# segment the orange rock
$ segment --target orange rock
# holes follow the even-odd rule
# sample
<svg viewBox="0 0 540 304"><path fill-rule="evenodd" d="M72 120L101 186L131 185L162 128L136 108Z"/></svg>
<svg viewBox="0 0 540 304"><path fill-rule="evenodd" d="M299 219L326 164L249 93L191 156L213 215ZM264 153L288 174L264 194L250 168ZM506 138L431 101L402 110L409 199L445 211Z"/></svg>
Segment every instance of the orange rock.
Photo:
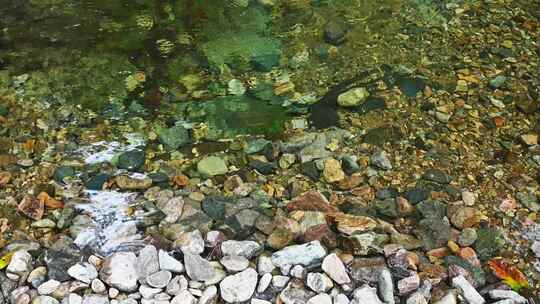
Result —
<svg viewBox="0 0 540 304"><path fill-rule="evenodd" d="M180 174L172 177L171 180L173 183L174 184L181 187L187 186L189 182L189 177L185 176L187 175Z"/></svg>
<svg viewBox="0 0 540 304"><path fill-rule="evenodd" d="M458 255L462 258L470 263L471 265L480 267L481 265L480 261L477 256L475 251L472 248L468 247L464 247L466 248L461 248Z"/></svg>
<svg viewBox="0 0 540 304"><path fill-rule="evenodd" d="M493 117L492 120L495 125L495 126L499 128L504 126L505 125L505 121L503 117L497 116L495 117Z"/></svg>
<svg viewBox="0 0 540 304"><path fill-rule="evenodd" d="M46 208L53 209L60 209L64 207L64 205L62 202L55 199L49 196L50 195L46 192L41 192L37 197L37 199L43 203Z"/></svg>
<svg viewBox="0 0 540 304"><path fill-rule="evenodd" d="M18 211L19 211L28 217L35 220L39 220L43 217L44 213L44 205L43 201L39 200L34 197L30 196L25 196L18 206Z"/></svg>
<svg viewBox="0 0 540 304"><path fill-rule="evenodd" d="M0 172L0 186L2 186L8 184L11 179L11 173L7 171L4 171Z"/></svg>
<svg viewBox="0 0 540 304"><path fill-rule="evenodd" d="M449 251L448 248L444 247L440 247L442 248L436 248L429 251L427 253L428 256L441 259L449 255Z"/></svg>
<svg viewBox="0 0 540 304"><path fill-rule="evenodd" d="M377 225L377 221L369 217L365 216L358 216L341 213L336 213L331 215L336 223L337 225L337 230L344 234L351 235L355 233L370 231L374 229Z"/></svg>
<svg viewBox="0 0 540 304"><path fill-rule="evenodd" d="M332 212L337 212L337 208L331 205L326 198L319 192L314 190L306 193L292 200L292 201L285 205L286 209L290 211L297 210L311 211Z"/></svg>

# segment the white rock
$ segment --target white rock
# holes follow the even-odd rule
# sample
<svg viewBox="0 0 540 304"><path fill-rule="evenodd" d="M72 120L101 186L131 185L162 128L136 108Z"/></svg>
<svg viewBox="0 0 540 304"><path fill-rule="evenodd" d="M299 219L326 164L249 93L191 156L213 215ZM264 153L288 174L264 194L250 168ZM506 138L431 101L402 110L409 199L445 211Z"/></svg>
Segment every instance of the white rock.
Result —
<svg viewBox="0 0 540 304"><path fill-rule="evenodd" d="M280 300L285 304L306 303L309 299L315 295L314 293L298 286L297 286L291 282L287 286L279 295Z"/></svg>
<svg viewBox="0 0 540 304"><path fill-rule="evenodd" d="M184 260L186 271L189 277L193 280L200 281L204 281L212 279L215 275L215 271L214 268L210 262L203 258L198 255L190 254L189 253L184 255Z"/></svg>
<svg viewBox="0 0 540 304"><path fill-rule="evenodd" d="M500 290L494 289L496 290L490 290L488 293L491 299L497 300L504 299L508 299L512 300L515 304L527 304L528 300L516 292L512 290Z"/></svg>
<svg viewBox="0 0 540 304"><path fill-rule="evenodd" d="M220 261L221 264L230 272L237 272L245 270L249 265L249 260L246 258L242 256L232 256L228 255L223 257Z"/></svg>
<svg viewBox="0 0 540 304"><path fill-rule="evenodd" d="M71 293L64 299L67 299L65 304L82 304L83 298L79 295L75 293Z"/></svg>
<svg viewBox="0 0 540 304"><path fill-rule="evenodd" d="M420 278L417 273L414 273L414 274L402 279L398 281L397 288L399 292L399 295L406 295L418 289L420 285Z"/></svg>
<svg viewBox="0 0 540 304"><path fill-rule="evenodd" d="M440 299L436 301L433 302L433 304L457 304L457 298L455 290L450 290Z"/></svg>
<svg viewBox="0 0 540 304"><path fill-rule="evenodd" d="M353 293L353 299L350 304L362 304L366 303L375 304L383 304L378 297L376 289L369 286L369 285L366 284L361 287L356 289Z"/></svg>
<svg viewBox="0 0 540 304"><path fill-rule="evenodd" d="M210 262L214 270L214 274L212 278L209 279L204 281L204 284L207 286L218 284L221 280L227 276L227 274L223 267L220 263L216 261L211 261L213 262Z"/></svg>
<svg viewBox="0 0 540 304"><path fill-rule="evenodd" d="M321 293L313 297L308 300L307 304L332 304L332 299L329 295L325 293Z"/></svg>
<svg viewBox="0 0 540 304"><path fill-rule="evenodd" d="M424 296L419 292L414 292L414 293L410 295L407 299L406 304L428 304L428 302Z"/></svg>
<svg viewBox="0 0 540 304"><path fill-rule="evenodd" d="M151 275L147 276L146 281L149 286L156 288L165 288L172 278L172 273L169 271L161 270Z"/></svg>
<svg viewBox="0 0 540 304"><path fill-rule="evenodd" d="M227 277L223 279L220 283L220 288L221 296L226 302L231 303L241 302L249 300L253 294L257 285L258 274L253 268L249 268L241 272Z"/></svg>
<svg viewBox="0 0 540 304"><path fill-rule="evenodd" d="M272 276L271 273L265 273L260 279L257 289L258 294L259 293L263 293L269 286L272 280Z"/></svg>
<svg viewBox="0 0 540 304"><path fill-rule="evenodd" d="M333 282L326 274L314 272L312 273L308 273L306 281L307 286L312 290L316 292L321 293L325 292L329 290L333 287Z"/></svg>
<svg viewBox="0 0 540 304"><path fill-rule="evenodd" d="M260 299L252 298L250 304L272 304L271 302L264 300Z"/></svg>
<svg viewBox="0 0 540 304"><path fill-rule="evenodd" d="M274 263L273 265L272 260L271 258L267 256L262 255L258 257L257 269L259 274L271 273L275 268Z"/></svg>
<svg viewBox="0 0 540 304"><path fill-rule="evenodd" d="M19 250L14 253L9 264L6 269L6 276L13 280L26 280L26 279L32 268L32 257L28 252L23 250Z"/></svg>
<svg viewBox="0 0 540 304"><path fill-rule="evenodd" d="M199 300L198 304L210 304L215 303L218 296L217 293L217 287L212 285L212 286L207 287L203 292Z"/></svg>
<svg viewBox="0 0 540 304"><path fill-rule="evenodd" d="M342 293L338 293L334 298L334 304L349 304L350 302L349 298L344 294Z"/></svg>
<svg viewBox="0 0 540 304"><path fill-rule="evenodd" d="M288 246L281 250L274 253L271 258L275 266L280 267L287 265L298 265L308 266L321 261L326 255L326 249L321 245L319 241L314 241L300 245L294 245Z"/></svg>
<svg viewBox="0 0 540 304"><path fill-rule="evenodd" d="M462 200L465 205L469 206L473 206L475 203L476 198L474 193L466 190L462 192Z"/></svg>
<svg viewBox="0 0 540 304"><path fill-rule="evenodd" d="M52 297L48 296L41 295L33 298L31 303L34 304L60 304L59 301Z"/></svg>
<svg viewBox="0 0 540 304"><path fill-rule="evenodd" d="M161 292L161 289L157 288L153 288L144 284L139 287L139 292L143 298L147 299L151 299L156 295Z"/></svg>
<svg viewBox="0 0 540 304"><path fill-rule="evenodd" d="M138 274L138 279L144 280L150 275L158 271L159 271L159 262L158 253L156 247L152 245L147 245L141 250L137 259L136 269Z"/></svg>
<svg viewBox="0 0 540 304"><path fill-rule="evenodd" d="M197 299L187 290L183 290L171 300L170 304L195 304L197 303Z"/></svg>
<svg viewBox="0 0 540 304"><path fill-rule="evenodd" d="M100 274L101 280L110 286L125 292L131 292L136 290L138 285L137 283L138 273L136 269L137 262L137 258L133 252L119 252L113 254L105 259Z"/></svg>
<svg viewBox="0 0 540 304"><path fill-rule="evenodd" d="M78 263L70 267L67 272L71 277L75 279L85 283L90 284L90 282L98 277L98 273L94 265L91 264L87 262L82 262L84 263Z"/></svg>
<svg viewBox="0 0 540 304"><path fill-rule="evenodd" d="M52 294L60 285L62 283L56 280L48 280L39 286L37 290L40 295L48 295Z"/></svg>
<svg viewBox="0 0 540 304"><path fill-rule="evenodd" d="M188 286L188 280L182 275L173 278L169 283L166 288L166 291L168 294L173 296L178 294L183 290L187 290Z"/></svg>
<svg viewBox="0 0 540 304"><path fill-rule="evenodd" d="M182 233L178 239L174 242L174 246L179 248L184 254L188 253L193 254L199 254L203 253L204 249L204 240L199 230L194 230L194 231Z"/></svg>
<svg viewBox="0 0 540 304"><path fill-rule="evenodd" d="M455 288L457 288L459 293L467 300L469 304L484 304L485 300L467 280L461 275L456 277L452 278L452 283Z"/></svg>
<svg viewBox="0 0 540 304"><path fill-rule="evenodd" d="M301 279L305 278L305 277L307 273L306 269L302 266L300 265L296 265L290 269L290 275L296 278Z"/></svg>
<svg viewBox="0 0 540 304"><path fill-rule="evenodd" d="M91 283L91 285L90 285L93 292L97 294L101 294L106 292L106 287L102 281L98 279L94 279Z"/></svg>
<svg viewBox="0 0 540 304"><path fill-rule="evenodd" d="M110 288L108 292L109 298L114 299L117 297L118 297L119 293L120 293L118 289L114 288Z"/></svg>
<svg viewBox="0 0 540 304"><path fill-rule="evenodd" d="M32 284L32 286L36 287L41 284L45 280L47 273L47 268L43 266L39 266L30 272L26 281Z"/></svg>
<svg viewBox="0 0 540 304"><path fill-rule="evenodd" d="M286 286L290 279L288 276L276 275L275 274L272 278L272 285L278 289L278 290L282 289Z"/></svg>
<svg viewBox="0 0 540 304"><path fill-rule="evenodd" d="M72 293L76 293L84 290L88 288L89 286L89 284L79 281L73 281L70 286L68 290L68 291Z"/></svg>
<svg viewBox="0 0 540 304"><path fill-rule="evenodd" d="M242 256L248 259L250 259L256 255L262 248L257 242L251 241L241 241L229 240L221 243L221 251L223 255L235 255Z"/></svg>
<svg viewBox="0 0 540 304"><path fill-rule="evenodd" d="M85 295L83 298L83 304L109 304L109 300L107 296L103 295L89 294L90 295Z"/></svg>
<svg viewBox="0 0 540 304"><path fill-rule="evenodd" d="M340 258L334 253L325 257L322 264L322 268L324 272L338 284L346 284L351 282L344 265Z"/></svg>
<svg viewBox="0 0 540 304"><path fill-rule="evenodd" d="M174 273L182 273L184 270L184 265L166 252L162 250L159 250L159 266L161 270L166 270L170 271Z"/></svg>
<svg viewBox="0 0 540 304"><path fill-rule="evenodd" d="M384 268L380 273L378 279L378 284L379 294L380 294L383 301L387 304L393 304L395 303L394 294L394 286L393 279L391 273L388 269Z"/></svg>

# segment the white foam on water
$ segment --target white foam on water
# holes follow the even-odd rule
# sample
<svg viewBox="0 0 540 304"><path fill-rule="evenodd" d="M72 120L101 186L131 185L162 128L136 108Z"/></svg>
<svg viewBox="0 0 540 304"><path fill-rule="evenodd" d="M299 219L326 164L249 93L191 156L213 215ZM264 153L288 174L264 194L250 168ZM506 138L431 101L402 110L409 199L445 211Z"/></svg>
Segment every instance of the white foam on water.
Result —
<svg viewBox="0 0 540 304"><path fill-rule="evenodd" d="M89 145L80 147L76 152L82 155L86 164L93 164L107 162L111 162L114 157L119 154L136 148L145 145L146 141L144 137L139 134L133 133L131 134L126 134L125 137L127 138L128 144L124 145L119 142L115 141L108 142L106 141L101 141L93 143Z"/></svg>
<svg viewBox="0 0 540 304"><path fill-rule="evenodd" d="M126 211L129 205L136 197L137 193L124 193L116 191L93 191L87 190L85 192L90 199L90 203L77 205L78 208L86 212L93 220L96 225L81 232L76 238L75 242L80 248L90 245L97 245L102 253L111 253L123 247L142 245L142 235L138 233L135 220L128 218Z"/></svg>

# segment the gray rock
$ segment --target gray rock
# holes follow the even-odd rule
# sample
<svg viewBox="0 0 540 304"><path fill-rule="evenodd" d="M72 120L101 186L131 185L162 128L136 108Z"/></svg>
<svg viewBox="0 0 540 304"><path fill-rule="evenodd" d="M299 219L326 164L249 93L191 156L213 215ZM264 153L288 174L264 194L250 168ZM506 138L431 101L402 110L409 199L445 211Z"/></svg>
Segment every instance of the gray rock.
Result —
<svg viewBox="0 0 540 304"><path fill-rule="evenodd" d="M349 298L344 294L343 293L339 293L333 297L333 300L334 304L349 304L350 302Z"/></svg>
<svg viewBox="0 0 540 304"><path fill-rule="evenodd" d="M306 277L307 273L306 268L300 265L296 265L290 269L290 275L294 277L299 279L303 279ZM323 264L324 266L324 263Z"/></svg>
<svg viewBox="0 0 540 304"><path fill-rule="evenodd" d="M416 292L412 294L407 298L406 304L428 304L428 302L424 296L420 293L418 292Z"/></svg>
<svg viewBox="0 0 540 304"><path fill-rule="evenodd" d="M162 270L157 272L146 277L146 281L149 286L156 288L165 288L170 281L172 277L172 275L170 271Z"/></svg>
<svg viewBox="0 0 540 304"><path fill-rule="evenodd" d="M42 296L38 296L32 299L32 304L60 304L60 302L54 298L53 297L41 295Z"/></svg>
<svg viewBox="0 0 540 304"><path fill-rule="evenodd" d="M129 292L135 291L137 288L138 273L136 268L137 262L137 258L133 252L118 252L104 259L103 265L100 272L100 278L107 284L122 291Z"/></svg>
<svg viewBox="0 0 540 304"><path fill-rule="evenodd" d="M82 304L83 298L79 295L75 293L70 293L69 295L62 300L62 304Z"/></svg>
<svg viewBox="0 0 540 304"><path fill-rule="evenodd" d="M32 284L31 285L35 288L36 288L45 282L47 275L47 271L46 267L42 266L40 266L31 271L27 279L27 282Z"/></svg>
<svg viewBox="0 0 540 304"><path fill-rule="evenodd" d="M184 270L184 265L173 257L163 250L159 250L158 256L159 258L159 267L161 270L165 270L170 271L174 273L182 273Z"/></svg>
<svg viewBox="0 0 540 304"><path fill-rule="evenodd" d="M37 290L40 295L49 295L53 293L60 285L61 284L59 281L55 280L49 280L45 282L38 287Z"/></svg>
<svg viewBox="0 0 540 304"><path fill-rule="evenodd" d="M220 261L220 262L228 271L233 272L237 272L245 270L249 265L249 260L242 256L232 256L228 255L223 257Z"/></svg>
<svg viewBox="0 0 540 304"><path fill-rule="evenodd" d="M107 296L106 295L88 294L90 295L85 295L83 298L83 304L109 304L109 300Z"/></svg>
<svg viewBox="0 0 540 304"><path fill-rule="evenodd" d="M250 304L272 304L271 302L264 300L260 299L252 298L250 302Z"/></svg>
<svg viewBox="0 0 540 304"><path fill-rule="evenodd" d="M417 273L414 273L414 274L408 277L402 279L398 281L397 288L400 296L401 295L406 295L418 289L420 285L420 278Z"/></svg>
<svg viewBox="0 0 540 304"><path fill-rule="evenodd" d="M138 278L143 281L150 275L158 271L159 271L159 262L158 253L156 247L152 245L147 245L141 250L137 259L137 265Z"/></svg>
<svg viewBox="0 0 540 304"><path fill-rule="evenodd" d="M455 290L449 290L442 298L432 303L435 304L457 304L457 298Z"/></svg>
<svg viewBox="0 0 540 304"><path fill-rule="evenodd" d="M98 277L98 273L94 265L91 264L87 262L82 262L84 263L78 263L69 268L67 272L73 278L80 281L88 284L93 280Z"/></svg>
<svg viewBox="0 0 540 304"><path fill-rule="evenodd" d="M204 250L204 240L199 230L194 230L194 231L182 233L178 239L174 242L174 246L180 249L184 254L188 253L193 254L201 254Z"/></svg>
<svg viewBox="0 0 540 304"><path fill-rule="evenodd" d="M496 300L507 299L512 300L513 303L518 304L527 304L528 300L516 292L512 290L500 290L496 289L495 290L491 290L487 293L491 299Z"/></svg>
<svg viewBox="0 0 540 304"><path fill-rule="evenodd" d="M254 292L257 285L257 273L253 268L249 268L241 272L227 277L220 282L220 288L221 296L223 300L229 303L233 303L246 301L250 299Z"/></svg>
<svg viewBox="0 0 540 304"><path fill-rule="evenodd" d="M383 304L378 297L376 289L369 286L369 285L366 284L361 287L356 289L353 293L353 299L350 304L362 304L366 303L375 304Z"/></svg>
<svg viewBox="0 0 540 304"><path fill-rule="evenodd" d="M290 279L288 276L278 275L274 275L272 278L272 284L276 289L280 290L284 288L286 286Z"/></svg>
<svg viewBox="0 0 540 304"><path fill-rule="evenodd" d="M452 278L452 284L465 299L469 304L484 304L485 300L467 280L462 275Z"/></svg>
<svg viewBox="0 0 540 304"><path fill-rule="evenodd" d="M184 255L184 260L186 271L188 275L192 280L199 281L204 281L209 280L213 278L215 274L214 268L211 263L198 255L190 254L189 253Z"/></svg>
<svg viewBox="0 0 540 304"><path fill-rule="evenodd" d="M153 288L143 284L139 288L139 292L142 297L146 299L152 299L153 297L161 292L161 289L159 288Z"/></svg>
<svg viewBox="0 0 540 304"><path fill-rule="evenodd" d="M351 282L351 281L347 273L344 265L340 258L334 253L325 257L322 263L322 268L324 272L338 284L346 284Z"/></svg>
<svg viewBox="0 0 540 304"><path fill-rule="evenodd" d="M197 299L187 290L183 290L171 300L170 304L195 304L197 303Z"/></svg>
<svg viewBox="0 0 540 304"><path fill-rule="evenodd" d="M476 229L472 228L466 228L461 231L461 232L458 238L458 242L461 247L468 247L472 245L473 245L477 238L477 236Z"/></svg>
<svg viewBox="0 0 540 304"><path fill-rule="evenodd" d="M91 283L91 288L94 293L98 294L102 294L106 292L107 291L106 287L104 283L98 279L94 279Z"/></svg>
<svg viewBox="0 0 540 304"><path fill-rule="evenodd" d="M534 212L540 211L540 203L538 203L538 199L535 194L527 192L517 192L516 197L522 205L523 205L528 209Z"/></svg>
<svg viewBox="0 0 540 304"><path fill-rule="evenodd" d="M332 304L332 299L329 295L325 293L321 293L313 297L308 300L307 304Z"/></svg>
<svg viewBox="0 0 540 304"><path fill-rule="evenodd" d="M332 288L333 287L333 283L331 279L325 274L321 273L313 272L312 273L308 273L306 280L306 285L312 290L318 293L326 292Z"/></svg>
<svg viewBox="0 0 540 304"><path fill-rule="evenodd" d="M179 294L180 291L189 289L188 288L188 280L182 275L173 278L166 287L166 291L168 294L173 296Z"/></svg>
<svg viewBox="0 0 540 304"><path fill-rule="evenodd" d="M6 276L11 279L15 281L24 281L27 277L32 269L32 257L28 252L23 250L19 250L14 253L9 264L6 269Z"/></svg>
<svg viewBox="0 0 540 304"><path fill-rule="evenodd" d="M211 304L216 302L218 296L218 292L217 287L212 285L208 287L203 291L198 303L199 304Z"/></svg>
<svg viewBox="0 0 540 304"><path fill-rule="evenodd" d="M381 169L386 170L390 170L393 168L389 158L387 152L383 150L380 150L376 152L371 156L371 163L375 166Z"/></svg>
<svg viewBox="0 0 540 304"><path fill-rule="evenodd" d="M262 293L266 291L266 290L269 286L271 282L273 277L271 274L272 273L266 273L260 278L259 283L257 289L257 293Z"/></svg>
<svg viewBox="0 0 540 304"><path fill-rule="evenodd" d="M274 253L271 258L273 263L278 267L281 267L285 265L295 265L299 264L305 266L309 266L316 263L320 262L326 255L326 249L321 245L319 241L314 241L300 245L294 245L288 246L281 250Z"/></svg>
<svg viewBox="0 0 540 304"><path fill-rule="evenodd" d="M300 286L296 286L291 283L289 283L287 287L279 294L280 299L284 304L288 304L307 303L308 300L316 294L313 293Z"/></svg>
<svg viewBox="0 0 540 304"><path fill-rule="evenodd" d="M260 252L262 248L261 245L256 242L252 241L239 241L229 240L221 243L221 251L223 255L229 255L234 256L232 255L242 256L248 259L250 259Z"/></svg>
<svg viewBox="0 0 540 304"><path fill-rule="evenodd" d="M395 303L394 296L394 285L391 273L388 269L384 268L380 273L378 281L378 285L379 293L383 301L387 304L393 304Z"/></svg>
<svg viewBox="0 0 540 304"><path fill-rule="evenodd" d="M169 150L176 150L181 146L187 144L189 141L189 135L187 129L179 125L175 125L174 127L168 128L159 129L157 133L159 141Z"/></svg>
<svg viewBox="0 0 540 304"><path fill-rule="evenodd" d="M183 210L184 205L184 201L182 197L178 196L167 200L157 200L156 207L160 209L165 215L164 221L168 223L175 223L181 217Z"/></svg>

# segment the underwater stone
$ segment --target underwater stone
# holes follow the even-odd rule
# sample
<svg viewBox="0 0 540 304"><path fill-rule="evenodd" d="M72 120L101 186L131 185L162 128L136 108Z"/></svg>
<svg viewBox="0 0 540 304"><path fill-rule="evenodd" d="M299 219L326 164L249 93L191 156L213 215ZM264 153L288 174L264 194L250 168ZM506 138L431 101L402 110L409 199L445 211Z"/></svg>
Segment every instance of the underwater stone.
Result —
<svg viewBox="0 0 540 304"><path fill-rule="evenodd" d="M157 133L160 142L169 150L175 150L189 142L189 134L187 129L182 126L172 126L174 127L164 129L160 129Z"/></svg>
<svg viewBox="0 0 540 304"><path fill-rule="evenodd" d="M228 171L227 165L223 159L215 156L210 156L204 158L198 162L197 167L198 172L202 175L206 177L210 177L212 176L226 174Z"/></svg>
<svg viewBox="0 0 540 304"><path fill-rule="evenodd" d="M132 171L136 171L137 170L143 166L146 158L146 155L144 151L140 150L132 150L123 153L119 156L118 161L118 165L117 163L118 168L124 169Z"/></svg>

